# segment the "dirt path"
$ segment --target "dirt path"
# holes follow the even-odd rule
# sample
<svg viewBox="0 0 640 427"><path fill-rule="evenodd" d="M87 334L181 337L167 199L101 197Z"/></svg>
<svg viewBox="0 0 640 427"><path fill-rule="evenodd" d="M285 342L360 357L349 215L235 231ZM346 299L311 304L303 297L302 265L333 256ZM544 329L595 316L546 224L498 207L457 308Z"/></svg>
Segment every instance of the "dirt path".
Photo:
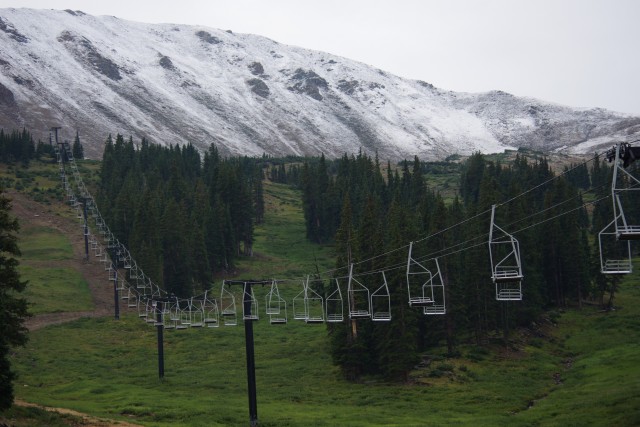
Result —
<svg viewBox="0 0 640 427"><path fill-rule="evenodd" d="M113 315L113 289L107 278L107 274L102 263L90 251L88 260L84 259L85 255L84 238L80 221L72 217L62 216L56 213L56 209L62 210L71 208L61 206L49 207L29 199L26 195L8 190L7 195L12 201L12 214L18 218L22 229L30 227L48 227L59 231L68 236L71 242L74 254L73 259L52 261L37 261L30 264L46 268L63 266L72 268L80 272L88 284L94 305L94 309L90 311L54 313L40 314L27 320L26 325L30 331L36 330L51 325L64 323L85 317L101 317ZM74 420L73 425L103 427L140 427L139 425L121 421L102 419L68 409L48 407L32 403L16 400L14 404L24 407L36 407L47 411L74 416L81 420L79 425Z"/></svg>
<svg viewBox="0 0 640 427"><path fill-rule="evenodd" d="M85 317L101 317L113 315L113 289L107 278L107 274L102 263L89 252L89 259L85 260L84 238L80 221L72 217L62 216L56 213L57 209L62 210L66 209L71 212L69 207L58 206L52 207L41 204L30 199L23 194L11 190L7 195L12 201L12 213L19 219L22 229L30 227L48 227L59 231L69 237L73 249L74 257L70 260L43 262L36 262L44 267L55 267L64 266L72 268L80 272L87 283L88 283L94 305L94 309L90 311L43 314L32 317L25 323L29 330L35 330L49 325L63 323Z"/></svg>
<svg viewBox="0 0 640 427"><path fill-rule="evenodd" d="M57 408L44 406L27 402L17 400L13 403L22 407L29 407L36 408L50 412L54 412L65 415L69 415L81 419L80 424L74 422L72 426L110 427L141 427L140 425L131 423L124 421L117 421L99 418L65 408Z"/></svg>

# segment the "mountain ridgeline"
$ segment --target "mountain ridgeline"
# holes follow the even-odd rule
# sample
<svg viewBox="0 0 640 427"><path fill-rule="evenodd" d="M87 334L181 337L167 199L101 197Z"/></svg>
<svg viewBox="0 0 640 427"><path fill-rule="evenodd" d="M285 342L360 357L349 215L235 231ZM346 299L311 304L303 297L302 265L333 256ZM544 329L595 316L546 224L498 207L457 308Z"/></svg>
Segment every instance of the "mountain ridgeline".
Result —
<svg viewBox="0 0 640 427"><path fill-rule="evenodd" d="M0 128L29 128L37 139L46 141L49 128L56 126L77 131L84 142L87 158L99 158L104 150L104 135L118 133L165 146L191 144L203 154L213 142L222 155L290 155L339 157L344 153L378 153L382 159L399 160L417 155L424 160L444 159L447 155L500 152L509 147L591 153L614 142L638 139L640 118L599 109L576 109L497 91L475 94L446 91L425 82L406 79L355 61L325 53L284 45L263 37L203 27L172 24L143 24L106 16L92 16L79 11L0 9Z"/></svg>

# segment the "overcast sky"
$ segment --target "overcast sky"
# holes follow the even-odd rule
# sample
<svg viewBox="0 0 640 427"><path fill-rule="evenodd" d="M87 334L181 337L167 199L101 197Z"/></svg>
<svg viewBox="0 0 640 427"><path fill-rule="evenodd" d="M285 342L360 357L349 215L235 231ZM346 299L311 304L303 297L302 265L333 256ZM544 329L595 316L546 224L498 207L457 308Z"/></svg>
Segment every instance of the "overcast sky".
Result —
<svg viewBox="0 0 640 427"><path fill-rule="evenodd" d="M327 52L363 62L400 76L427 81L442 89L471 92L499 89L520 96L528 96L575 107L598 107L640 115L640 0L273 0L0 0L0 7L20 7L81 10L92 15L110 15L139 22L191 24L266 36L278 42Z"/></svg>

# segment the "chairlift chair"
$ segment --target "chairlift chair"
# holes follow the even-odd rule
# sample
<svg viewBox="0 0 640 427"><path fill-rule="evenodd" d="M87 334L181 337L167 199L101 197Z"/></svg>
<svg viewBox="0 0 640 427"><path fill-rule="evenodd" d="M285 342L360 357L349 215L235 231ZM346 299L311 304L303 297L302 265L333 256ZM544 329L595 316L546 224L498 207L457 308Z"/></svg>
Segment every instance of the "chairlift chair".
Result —
<svg viewBox="0 0 640 427"><path fill-rule="evenodd" d="M259 319L258 306L258 302L254 295L253 286L245 286L243 292L243 305L242 303L243 311L243 320L251 320L251 321ZM245 308L246 306L245 301L249 300L250 306L250 312L246 312Z"/></svg>
<svg viewBox="0 0 640 427"><path fill-rule="evenodd" d="M202 302L194 301L193 296L189 301L188 309L190 315L191 327L200 328L204 327L205 323L204 322L204 314Z"/></svg>
<svg viewBox="0 0 640 427"><path fill-rule="evenodd" d="M119 292L121 292L127 289L127 282L125 278L121 277L120 277L118 281L118 284L116 288Z"/></svg>
<svg viewBox="0 0 640 427"><path fill-rule="evenodd" d="M307 276L305 291L305 296L304 301L306 309L307 316L305 322L309 324L315 324L324 323L324 298L311 288L309 284L309 276Z"/></svg>
<svg viewBox="0 0 640 427"><path fill-rule="evenodd" d="M303 290L293 298L293 304L294 320L303 320L307 323L311 324L324 322L324 303L323 298L309 287L309 276L303 283Z"/></svg>
<svg viewBox="0 0 640 427"><path fill-rule="evenodd" d="M444 283L441 273L437 257L435 260L436 272L433 276L431 281L432 293L434 300L433 304L423 307L423 313L426 315L437 315L446 314L446 307Z"/></svg>
<svg viewBox="0 0 640 427"><path fill-rule="evenodd" d="M614 160L612 184L612 195L614 219L616 238L619 240L640 240L640 225L633 225L629 223L625 214L623 205L629 205L628 199L636 199L637 191L640 191L640 180L626 170L627 166L634 161L640 153L640 147L632 147L627 143L620 143L615 146L615 160L608 155L609 161Z"/></svg>
<svg viewBox="0 0 640 427"><path fill-rule="evenodd" d="M109 266L107 270L108 270L108 280L111 281L117 280L117 270L111 266Z"/></svg>
<svg viewBox="0 0 640 427"><path fill-rule="evenodd" d="M158 315L157 302L152 298L147 298L145 303L146 315L144 316L146 323L156 326L163 326L161 325L157 325L157 313Z"/></svg>
<svg viewBox="0 0 640 427"><path fill-rule="evenodd" d="M232 292L225 288L224 280L221 289L220 306L222 318L225 326L237 326L237 315L235 297Z"/></svg>
<svg viewBox="0 0 640 427"><path fill-rule="evenodd" d="M149 313L150 307L149 308L150 302L148 299L143 297L139 295L138 298L138 306L137 304L139 318L143 318L146 319Z"/></svg>
<svg viewBox="0 0 640 427"><path fill-rule="evenodd" d="M371 317L370 296L370 290L353 276L353 263L350 266L347 290L347 297L349 309L349 317L350 319Z"/></svg>
<svg viewBox="0 0 640 427"><path fill-rule="evenodd" d="M175 313L174 318L177 318L176 325L176 330L184 330L189 328L191 321L190 313L187 308L183 303L181 307L180 300L176 297Z"/></svg>
<svg viewBox="0 0 640 427"><path fill-rule="evenodd" d="M371 317L372 321L391 321L391 303L390 294L386 277L385 272L381 271L383 284L371 293L370 298Z"/></svg>
<svg viewBox="0 0 640 427"><path fill-rule="evenodd" d="M287 305L285 300L280 295L276 280L272 280L271 290L267 293L266 300L266 312L270 320L270 324L287 324Z"/></svg>
<svg viewBox="0 0 640 427"><path fill-rule="evenodd" d="M215 328L219 327L219 310L218 305L216 300L208 297L208 291L205 291L204 297L202 301L202 310L204 317L204 324L209 328Z"/></svg>
<svg viewBox="0 0 640 427"><path fill-rule="evenodd" d="M136 308L138 304L138 296L137 292L135 292L130 288L128 288L127 297L126 299L128 308Z"/></svg>
<svg viewBox="0 0 640 427"><path fill-rule="evenodd" d="M520 256L519 242L514 236L508 233L495 224L495 211L496 205L492 206L491 222L489 236L489 252L492 271L492 279L496 287L496 300L503 301L522 300L521 282L523 278Z"/></svg>
<svg viewBox="0 0 640 427"><path fill-rule="evenodd" d="M303 289L294 297L292 301L293 309L293 318L296 320L305 320L308 318L308 314L306 302L306 294L307 282L303 280Z"/></svg>
<svg viewBox="0 0 640 427"><path fill-rule="evenodd" d="M344 319L343 299L340 287L339 278L334 279L336 287L332 292L328 294L325 301L326 311L326 322L331 323L338 323L343 321Z"/></svg>
<svg viewBox="0 0 640 427"><path fill-rule="evenodd" d="M602 274L613 275L631 274L633 270L632 261L631 240L621 241L616 238L618 232L615 226L616 218L599 232L598 237L600 262Z"/></svg>
<svg viewBox="0 0 640 427"><path fill-rule="evenodd" d="M434 303L433 287L430 285L433 281L433 273L421 263L413 258L413 242L410 242L409 247L406 273L407 279L408 300L410 307L424 307Z"/></svg>
<svg viewBox="0 0 640 427"><path fill-rule="evenodd" d="M171 330L171 329L175 329L175 322L172 318L172 305L168 302L170 301L165 301L162 305L162 314L163 328Z"/></svg>

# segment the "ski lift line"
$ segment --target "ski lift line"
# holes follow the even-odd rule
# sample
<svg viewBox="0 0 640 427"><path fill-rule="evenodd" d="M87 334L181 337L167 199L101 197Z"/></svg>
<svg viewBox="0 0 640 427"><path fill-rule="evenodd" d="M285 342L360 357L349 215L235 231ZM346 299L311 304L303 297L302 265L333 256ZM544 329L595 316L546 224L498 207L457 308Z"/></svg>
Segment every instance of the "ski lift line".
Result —
<svg viewBox="0 0 640 427"><path fill-rule="evenodd" d="M566 174L580 167L589 163L599 157L599 155L597 152L593 157L588 160L582 162L578 164L572 168L565 171L553 177L542 183L537 185L534 187L522 192L515 196L502 203L496 204L496 207L504 206L504 205L508 204L517 199L544 186Z"/></svg>
<svg viewBox="0 0 640 427"><path fill-rule="evenodd" d="M600 155L596 153L593 157L583 162L578 164L572 168L565 171L534 187L522 192L519 194L503 202L495 205L498 207L503 206L543 186L564 175L569 173L577 168L587 164L596 159ZM415 241L416 244L422 242L459 226L481 216L491 212L491 208L484 211L462 221L430 235ZM355 263L356 265L371 261L375 259L404 249L408 247L408 244L399 248L394 249L387 252ZM334 272L349 268L349 265L319 273L319 275L329 275ZM479 244L441 255L440 256L447 256L478 246ZM451 247L441 250L445 251L451 248ZM540 211L532 216L540 214ZM540 223L529 226L532 227L537 225ZM357 276L364 274L360 272ZM594 191L592 189L588 191ZM582 206L586 204L585 202ZM475 240L476 238L470 240Z"/></svg>
<svg viewBox="0 0 640 427"><path fill-rule="evenodd" d="M534 224L529 225L511 233L512 234L517 234L527 230L531 228L536 227L549 221L556 219L560 217L574 212L579 210L583 208L589 204L595 204L612 196L608 195L591 202L586 202L581 205L577 207L564 212L558 214L552 217L545 219Z"/></svg>
<svg viewBox="0 0 640 427"><path fill-rule="evenodd" d="M69 144L64 144L64 149L71 167L76 186L83 197L87 205L91 210L101 231L111 240L115 240L115 246L121 248L125 252L124 265L125 269L135 263L129 252L115 237L108 228L98 209L93 198L85 186L74 159ZM62 157L58 150L58 161L60 164L61 172L64 172L64 164L62 161ZM154 287L161 293L167 294L166 292L156 285L151 282L150 285L152 292ZM66 182L66 173L62 181Z"/></svg>
<svg viewBox="0 0 640 427"><path fill-rule="evenodd" d="M481 216L491 212L491 209L488 209L483 212L477 214L456 224L450 226L446 228L418 240L416 240L412 243L416 244L429 239L457 227L462 225L468 222Z"/></svg>
<svg viewBox="0 0 640 427"><path fill-rule="evenodd" d="M505 226L508 228L510 228L515 225L529 219L547 212L547 211L552 210L569 202L579 198L583 195L601 188L605 187L607 185L603 185L595 189L591 189L581 193L578 195L571 198L565 200L542 210L529 215L525 217L515 221Z"/></svg>

